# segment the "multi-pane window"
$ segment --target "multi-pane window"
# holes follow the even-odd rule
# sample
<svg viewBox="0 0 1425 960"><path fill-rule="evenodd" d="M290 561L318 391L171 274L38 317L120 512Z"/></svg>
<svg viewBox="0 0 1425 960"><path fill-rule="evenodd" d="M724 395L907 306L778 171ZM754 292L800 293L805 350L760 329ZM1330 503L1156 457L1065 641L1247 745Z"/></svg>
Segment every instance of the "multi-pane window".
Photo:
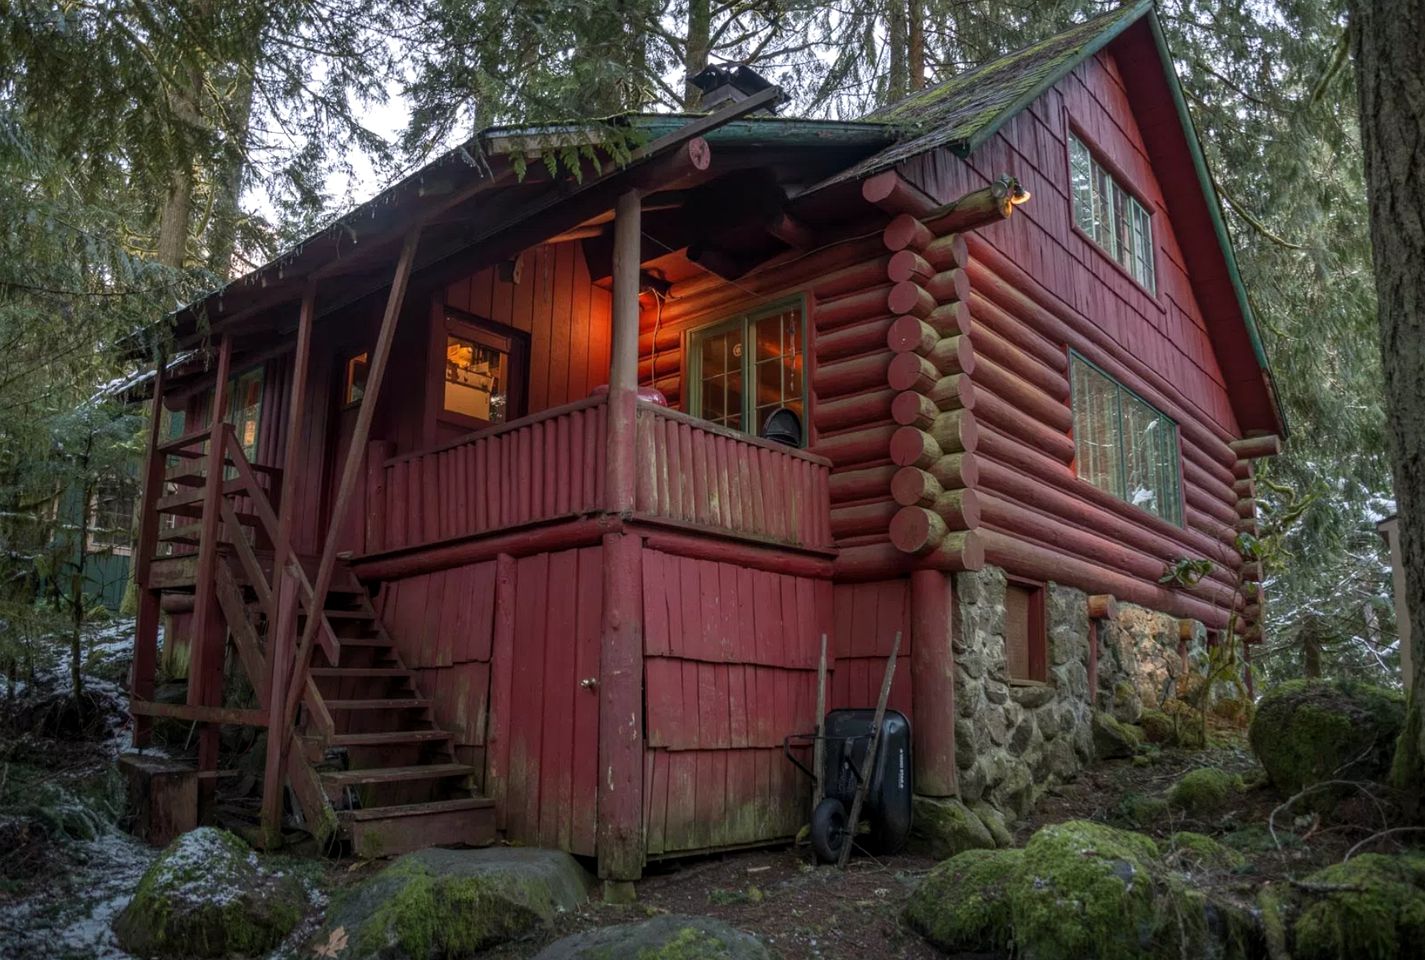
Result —
<svg viewBox="0 0 1425 960"><path fill-rule="evenodd" d="M1179 446L1176 423L1076 354L1071 356L1073 421L1077 472L1082 479L1132 504L1173 523L1182 524Z"/></svg>
<svg viewBox="0 0 1425 960"><path fill-rule="evenodd" d="M690 412L712 422L756 435L772 412L785 407L804 419L805 355L803 314L800 303L735 317L692 333L690 340L690 378L695 387L690 396Z"/></svg>
<svg viewBox="0 0 1425 960"><path fill-rule="evenodd" d="M263 368L258 366L234 378L230 383L230 394L228 422L233 425L239 444L250 462L255 459L257 452L263 390Z"/></svg>
<svg viewBox="0 0 1425 960"><path fill-rule="evenodd" d="M126 477L99 482L90 506L89 535L88 549L92 552L110 552L116 555L128 555L131 549L136 501L136 491L134 483Z"/></svg>
<svg viewBox="0 0 1425 960"><path fill-rule="evenodd" d="M1070 165L1073 209L1075 222L1096 244L1121 265L1148 291L1156 293L1151 217L1141 203L1115 180L1093 156L1089 149L1077 136L1070 134Z"/></svg>

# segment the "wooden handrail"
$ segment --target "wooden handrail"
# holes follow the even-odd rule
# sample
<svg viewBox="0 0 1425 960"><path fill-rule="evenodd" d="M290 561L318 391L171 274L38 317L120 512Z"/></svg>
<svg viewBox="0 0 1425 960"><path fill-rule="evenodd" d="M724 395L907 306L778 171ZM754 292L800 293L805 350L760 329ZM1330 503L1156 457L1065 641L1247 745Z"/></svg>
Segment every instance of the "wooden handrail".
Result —
<svg viewBox="0 0 1425 960"><path fill-rule="evenodd" d="M239 479L246 488L246 495L253 505L256 515L263 526L270 541L276 541L278 521L266 492L259 485L252 465L247 459L234 431L224 430L226 452L238 474Z"/></svg>
<svg viewBox="0 0 1425 960"><path fill-rule="evenodd" d="M777 453L801 459L819 466L832 467L832 462L825 458L802 449L783 444L720 425L686 413L640 399L638 409L652 412L655 416L680 422L703 431L723 436L733 441L759 447Z"/></svg>
<svg viewBox="0 0 1425 960"><path fill-rule="evenodd" d="M155 449L158 454L168 454L210 439L213 428L210 426L158 444Z"/></svg>
<svg viewBox="0 0 1425 960"><path fill-rule="evenodd" d="M598 395L565 404L514 420L477 430L440 445L398 455L385 460L383 466L388 467L403 462L447 451L474 442L508 433L537 423L567 415L571 413L604 405L608 401L606 396Z"/></svg>

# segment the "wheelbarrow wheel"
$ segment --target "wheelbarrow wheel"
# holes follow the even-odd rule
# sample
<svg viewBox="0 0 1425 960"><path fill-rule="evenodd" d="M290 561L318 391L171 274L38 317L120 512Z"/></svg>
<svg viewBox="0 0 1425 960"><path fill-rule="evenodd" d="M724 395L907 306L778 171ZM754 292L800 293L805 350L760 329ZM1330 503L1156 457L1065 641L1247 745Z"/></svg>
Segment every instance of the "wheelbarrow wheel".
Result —
<svg viewBox="0 0 1425 960"><path fill-rule="evenodd" d="M819 863L834 863L838 861L844 844L848 842L850 836L847 826L847 812L842 802L834 797L828 797L819 802L812 812L810 831L811 846Z"/></svg>

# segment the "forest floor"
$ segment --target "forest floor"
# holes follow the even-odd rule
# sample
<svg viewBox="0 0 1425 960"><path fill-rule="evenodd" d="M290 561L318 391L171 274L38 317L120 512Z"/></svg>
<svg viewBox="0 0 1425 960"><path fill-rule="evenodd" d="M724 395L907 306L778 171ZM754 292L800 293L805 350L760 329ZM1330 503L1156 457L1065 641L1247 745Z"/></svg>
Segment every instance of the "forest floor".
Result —
<svg viewBox="0 0 1425 960"><path fill-rule="evenodd" d="M120 682L127 668L123 622L95 631L87 656L88 707L81 716L65 709L68 675L57 662L37 668L34 679L0 700L0 957L21 960L130 960L115 944L108 923L124 906L156 852L122 833L122 786L113 761L129 744ZM537 941L524 941L490 952L493 958L531 957L545 943L576 931L668 913L713 916L760 937L782 960L928 958L939 955L900 920L906 899L934 861L922 856L855 857L846 872L815 866L808 846L785 846L655 864L638 886L635 906L609 906L594 898L584 908L564 916ZM1274 840L1267 823L1281 800L1267 788L1241 733L1220 730L1207 751L1164 750L1095 765L1072 782L1051 788L1030 818L1014 826L1017 844L1042 826L1072 819L1089 819L1143 831L1161 841L1180 829L1209 834L1245 854L1250 865L1214 882L1236 888L1246 903L1267 880L1303 874L1339 859L1352 844L1382 828L1370 800L1348 801L1330 823L1278 812ZM1242 776L1247 786L1207 823L1160 811L1152 823L1134 815L1142 800L1163 797L1186 771L1207 764ZM302 939L315 928L327 898L381 868L382 862L327 861L308 923L274 957L311 956Z"/></svg>

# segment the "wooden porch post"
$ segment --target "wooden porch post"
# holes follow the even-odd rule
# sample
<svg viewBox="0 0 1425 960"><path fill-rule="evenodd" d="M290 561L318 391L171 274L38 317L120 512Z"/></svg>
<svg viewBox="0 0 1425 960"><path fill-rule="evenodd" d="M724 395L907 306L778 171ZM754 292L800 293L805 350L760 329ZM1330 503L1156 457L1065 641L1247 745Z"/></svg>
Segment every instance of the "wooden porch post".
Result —
<svg viewBox="0 0 1425 960"><path fill-rule="evenodd" d="M293 368L283 469L283 485L273 557L273 584L277 605L276 628L268 648L269 700L267 705L269 731L266 748L261 817L264 845L270 849L277 846L280 838L284 776L282 770L282 738L274 732L281 729L292 656L292 640L298 599L294 581L284 573L291 551L291 534L297 497L292 495L307 478L297 467L302 447L302 433L316 297L316 283L311 281L305 289L301 303Z"/></svg>
<svg viewBox="0 0 1425 960"><path fill-rule="evenodd" d="M952 649L953 575L939 570L919 569L910 574L911 664L912 703L915 715L913 727L914 789L917 794L935 797L953 796L958 793L955 742L954 658Z"/></svg>
<svg viewBox="0 0 1425 960"><path fill-rule="evenodd" d="M149 567L157 548L158 520L155 506L161 494L166 468L166 458L158 453L162 420L163 398L167 377L167 358L160 350L156 368L149 433L146 444L145 471L139 518L139 533L136 545L133 573L139 600L130 688L131 700L153 700L157 657L157 631L161 611L159 593L149 589ZM147 747L151 733L152 717L135 713L132 717L134 747Z"/></svg>
<svg viewBox="0 0 1425 960"><path fill-rule="evenodd" d="M225 640L216 602L216 571L226 446L224 432L232 349L232 334L224 333L221 338L209 419L209 432L201 516L201 530L196 571L196 585L190 656L187 701L190 706L217 706L222 694ZM219 730L216 724L202 723L199 734L198 767L200 772L216 771L218 762ZM212 794L216 781L205 778L200 785L200 807Z"/></svg>
<svg viewBox="0 0 1425 960"><path fill-rule="evenodd" d="M642 657L641 538L616 532L603 538L603 575L604 605L600 659L599 778L597 851L599 876L617 882L639 879L644 862L643 813L643 682ZM607 438L607 509L612 513L631 514L635 501L636 414L641 216L641 198L635 190L617 198L613 258L612 339Z"/></svg>

